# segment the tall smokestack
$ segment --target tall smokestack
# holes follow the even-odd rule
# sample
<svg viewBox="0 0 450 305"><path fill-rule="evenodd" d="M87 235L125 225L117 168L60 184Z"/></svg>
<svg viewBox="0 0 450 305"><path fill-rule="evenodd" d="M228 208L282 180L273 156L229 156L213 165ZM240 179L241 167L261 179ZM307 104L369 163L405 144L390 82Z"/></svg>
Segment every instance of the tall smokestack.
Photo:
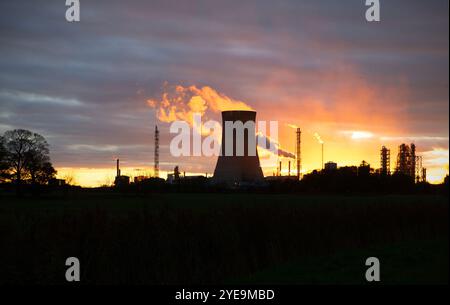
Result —
<svg viewBox="0 0 450 305"><path fill-rule="evenodd" d="M118 178L121 174L120 172L120 168L119 159L117 159L116 162L116 175Z"/></svg>
<svg viewBox="0 0 450 305"><path fill-rule="evenodd" d="M157 125L155 125L154 144L155 145L154 150L154 176L157 178L159 178L159 131Z"/></svg>
<svg viewBox="0 0 450 305"><path fill-rule="evenodd" d="M262 181L264 177L261 168L257 150L255 144L254 151L249 151L249 143L256 143L256 135L255 128L256 112L239 110L240 111L222 111L222 133L221 154L218 159L214 173L213 181L217 183L224 183L233 185L242 182L255 182ZM226 133L226 122L231 122L236 126L241 123L245 126L247 122L253 123L252 128L246 128L243 133L243 139L237 138L237 130L234 128L232 135L230 134L227 140ZM244 150L242 155L238 155L236 147L240 140L243 145ZM233 147L231 156L225 154L225 147Z"/></svg>
<svg viewBox="0 0 450 305"><path fill-rule="evenodd" d="M288 176L290 176L291 168L291 161L288 161Z"/></svg>
<svg viewBox="0 0 450 305"><path fill-rule="evenodd" d="M300 128L297 128L296 133L296 152L297 170L297 179L300 179L301 171L301 132Z"/></svg>

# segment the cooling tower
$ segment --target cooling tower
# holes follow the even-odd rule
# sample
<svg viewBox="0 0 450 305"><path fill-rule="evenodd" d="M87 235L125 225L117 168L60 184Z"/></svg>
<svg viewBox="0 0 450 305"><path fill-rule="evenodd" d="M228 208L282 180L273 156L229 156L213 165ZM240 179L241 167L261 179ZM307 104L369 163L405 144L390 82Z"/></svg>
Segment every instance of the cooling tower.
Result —
<svg viewBox="0 0 450 305"><path fill-rule="evenodd" d="M222 111L222 133L221 154L218 159L214 173L213 182L218 183L224 183L234 185L244 182L258 182L263 180L263 175L258 156L256 146L251 143L256 143L255 124L256 112L252 111ZM244 124L244 126L249 126L250 124L245 125L248 122L253 123L252 128L245 128L243 136L236 136L241 134L235 129L226 136L227 129L226 122L231 122L237 126ZM244 149L241 153L236 151L239 140ZM252 147L249 152L249 141ZM230 144L232 148L230 156Z"/></svg>

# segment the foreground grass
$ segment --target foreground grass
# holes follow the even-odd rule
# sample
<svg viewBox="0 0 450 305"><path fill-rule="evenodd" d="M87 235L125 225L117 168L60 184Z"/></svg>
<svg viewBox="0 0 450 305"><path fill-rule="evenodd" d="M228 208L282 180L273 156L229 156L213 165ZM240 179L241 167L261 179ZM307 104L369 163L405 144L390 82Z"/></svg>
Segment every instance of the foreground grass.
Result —
<svg viewBox="0 0 450 305"><path fill-rule="evenodd" d="M380 260L381 272L380 283L385 284L448 284L449 270L449 240L439 239L437 240L426 240L402 242L381 246L375 246L364 249L339 252L332 256L306 257L259 272L245 278L231 280L230 283L237 284L354 284L366 284L365 273L368 267L365 266L365 260L369 257L376 257Z"/></svg>
<svg viewBox="0 0 450 305"><path fill-rule="evenodd" d="M254 194L155 194L144 196L91 193L77 193L65 198L45 198L40 199L3 197L0 202L0 283L64 283L65 259L70 256L78 256L82 265L82 283L117 284L121 283L146 284L224 283L232 279L248 279L254 281L313 283L353 283L359 279L362 257L375 256L372 252L386 249L386 261L392 258L394 263L386 266L382 262L386 277L391 271L393 282L418 282L449 281L433 270L441 268L448 270L448 227L448 198L437 196L313 196ZM413 260L413 270L394 262ZM340 270L345 274L358 274L358 278L338 277ZM389 245L403 244L410 249L397 250ZM304 266L323 266L318 271ZM293 276L285 270L296 270Z"/></svg>

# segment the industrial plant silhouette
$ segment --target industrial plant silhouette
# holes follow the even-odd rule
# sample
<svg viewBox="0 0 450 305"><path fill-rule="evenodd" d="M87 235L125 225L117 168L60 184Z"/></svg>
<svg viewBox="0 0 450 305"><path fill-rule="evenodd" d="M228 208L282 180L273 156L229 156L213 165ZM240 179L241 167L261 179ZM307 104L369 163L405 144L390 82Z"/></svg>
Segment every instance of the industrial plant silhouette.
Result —
<svg viewBox="0 0 450 305"><path fill-rule="evenodd" d="M176 190L181 187L185 190L229 190L242 191L257 190L261 191L277 189L281 191L330 192L360 192L368 191L376 193L415 191L428 191L438 188L428 184L426 180L426 169L422 165L422 156L416 155L416 147L414 143L399 145L395 166L391 168L391 155L389 147L382 146L380 150L380 162L379 167L374 169L363 159L360 165L339 167L334 161L323 162L323 142L321 142L322 156L322 169L301 175L302 162L301 155L301 128L295 128L296 149L294 165L291 170L291 160L287 161L288 170L287 175L283 175L283 163L279 160L276 172L271 176L264 177L261 167L257 150L249 154L249 139L256 138L256 132L254 128L246 128L243 140L244 155L236 155L237 139L235 130L231 139L233 151L233 155L225 155L225 149L226 141L225 128L222 129L221 153L217 160L213 177L181 174L179 166L175 167L173 172L169 173L166 180L159 177L159 130L155 125L154 142L154 173L152 177L139 176L130 181L130 177L121 174L118 158L116 162L116 175L114 187L121 191L146 190ZM244 110L222 111L222 127L227 121L233 123L240 122L244 125L250 121L255 126L257 112Z"/></svg>

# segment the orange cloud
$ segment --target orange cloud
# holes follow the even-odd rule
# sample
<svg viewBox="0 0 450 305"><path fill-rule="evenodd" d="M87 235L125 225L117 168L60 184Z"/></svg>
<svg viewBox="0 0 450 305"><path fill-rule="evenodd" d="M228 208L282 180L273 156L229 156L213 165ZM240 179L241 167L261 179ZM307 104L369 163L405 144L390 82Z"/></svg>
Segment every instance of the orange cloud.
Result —
<svg viewBox="0 0 450 305"><path fill-rule="evenodd" d="M152 99L147 100L147 105L157 110L157 116L160 121L169 123L177 120L181 120L192 123L192 115L195 113L199 113L203 116L207 115L208 112L213 113L229 110L253 110L250 106L241 101L233 99L225 95L218 92L212 88L207 86L199 88L195 86L184 87L180 85L174 86L165 86L165 87L160 100Z"/></svg>

